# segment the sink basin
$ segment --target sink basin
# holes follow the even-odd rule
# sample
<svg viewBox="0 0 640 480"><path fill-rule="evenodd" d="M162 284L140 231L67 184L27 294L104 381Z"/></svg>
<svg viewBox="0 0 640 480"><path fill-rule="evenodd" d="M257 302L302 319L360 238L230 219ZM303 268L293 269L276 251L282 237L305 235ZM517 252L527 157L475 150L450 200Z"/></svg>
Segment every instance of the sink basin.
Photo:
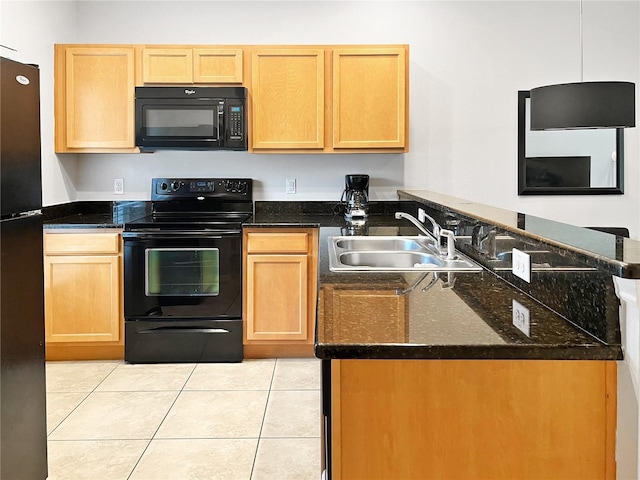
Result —
<svg viewBox="0 0 640 480"><path fill-rule="evenodd" d="M428 248L429 239L425 238L420 238L417 240L411 238L395 237L371 237L366 236L362 237L349 237L342 239L336 241L336 247L347 250L377 250L400 251L413 251Z"/></svg>
<svg viewBox="0 0 640 480"><path fill-rule="evenodd" d="M339 255L339 260L342 264L352 266L367 266L375 268L410 268L410 269L429 265L442 266L443 262L437 258L432 254L420 252L408 251L350 251Z"/></svg>
<svg viewBox="0 0 640 480"><path fill-rule="evenodd" d="M452 271L465 272L481 271L482 267L461 253L457 252L455 259L447 259L445 254L440 253L433 240L424 236L407 237L383 236L337 236L328 238L330 271L436 271L448 272Z"/></svg>

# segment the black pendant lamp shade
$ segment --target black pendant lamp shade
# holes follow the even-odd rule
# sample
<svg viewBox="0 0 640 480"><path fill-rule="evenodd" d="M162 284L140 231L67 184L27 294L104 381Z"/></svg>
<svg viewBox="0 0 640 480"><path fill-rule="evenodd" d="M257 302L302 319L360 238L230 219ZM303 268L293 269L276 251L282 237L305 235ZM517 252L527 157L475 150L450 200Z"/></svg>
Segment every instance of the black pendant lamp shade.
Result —
<svg viewBox="0 0 640 480"><path fill-rule="evenodd" d="M576 129L603 128L616 128L635 127L635 84L630 82L610 81L612 82L583 82L552 85L534 88L530 92L531 130Z"/></svg>

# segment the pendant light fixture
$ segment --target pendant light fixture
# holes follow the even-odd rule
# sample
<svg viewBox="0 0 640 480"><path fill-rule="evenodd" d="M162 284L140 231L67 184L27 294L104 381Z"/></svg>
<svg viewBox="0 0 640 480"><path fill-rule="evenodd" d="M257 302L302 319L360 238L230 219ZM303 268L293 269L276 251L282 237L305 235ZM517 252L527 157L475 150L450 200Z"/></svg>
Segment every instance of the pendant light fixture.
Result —
<svg viewBox="0 0 640 480"><path fill-rule="evenodd" d="M611 81L583 82L584 65L582 19L582 0L580 0L580 45L581 75L580 82L543 86L530 90L531 114L531 130L575 129L635 127L635 84L631 82Z"/></svg>

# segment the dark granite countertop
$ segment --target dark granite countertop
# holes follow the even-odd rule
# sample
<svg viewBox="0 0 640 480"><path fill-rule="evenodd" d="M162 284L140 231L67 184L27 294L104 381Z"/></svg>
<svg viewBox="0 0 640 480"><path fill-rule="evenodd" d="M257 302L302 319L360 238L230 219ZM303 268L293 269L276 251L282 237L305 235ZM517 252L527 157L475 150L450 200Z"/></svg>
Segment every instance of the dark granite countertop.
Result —
<svg viewBox="0 0 640 480"><path fill-rule="evenodd" d="M434 285L423 292L433 275L422 278L420 273L339 273L330 271L328 265L328 237L338 235L417 235L417 230L409 222L399 222L393 218L393 212L400 210L416 213L414 198L401 201L371 202L368 220L360 225L346 222L336 202L255 202L255 212L245 227L320 227L319 260L319 300L316 339L316 356L326 359L354 358L477 359L572 359L617 360L622 358L616 299L612 291L610 273L596 269L577 272L533 272L533 284L541 287L528 289L506 274L498 274L489 268L477 273L455 274L455 281L443 274ZM70 205L44 208L45 228L121 228L128 221L148 214L149 202L78 202ZM374 291L380 308L353 308L353 304L340 299L366 294ZM516 302L529 310L530 323L514 321L513 309ZM416 288L405 294L397 294L415 284ZM452 288L443 288L444 283L453 283Z"/></svg>
<svg viewBox="0 0 640 480"><path fill-rule="evenodd" d="M611 277L607 272L593 271L532 273L534 282L545 287L538 291L545 302L539 301L488 269L478 273L455 274L451 279L442 273L433 286L423 291L433 277L414 272L378 273L333 272L328 269L328 237L339 235L417 235L417 229L407 222L399 222L393 218L393 211L413 211L415 203L406 201L372 203L369 216L362 226L350 224L332 204L319 202L267 202L263 205L256 204L255 214L248 227L319 227L319 294L315 355L321 359L358 358L475 359L531 359L622 360L619 324L611 315L617 307L617 299L600 295L603 291L611 293ZM596 290L594 305L571 307L564 306L585 297L585 290ZM513 308L518 304L529 310L529 324L514 319ZM354 296L362 296L362 308L353 308ZM415 286L408 294L397 294ZM554 292L553 298L544 295L549 291ZM444 288L445 284L452 281L452 288Z"/></svg>
<svg viewBox="0 0 640 480"><path fill-rule="evenodd" d="M423 190L402 190L397 192L401 200L412 200L436 211L443 215L453 215L461 218L465 217L490 224L498 228L555 246L573 255L580 256L596 268L622 278L640 278L640 241L597 230L554 221L531 215L492 206L435 192ZM603 228L607 225L591 225L586 227ZM619 227L615 225L608 227Z"/></svg>
<svg viewBox="0 0 640 480"><path fill-rule="evenodd" d="M259 201L254 203L254 216L243 225L247 227L262 228L276 227L281 228L292 227L303 228L326 227L338 227L352 234L365 234L362 232L371 225L387 225L394 212L402 209L402 205L413 202L386 201L382 202L370 202L370 214L366 223L362 227L345 221L343 211L338 203L321 201L313 202L275 202Z"/></svg>
<svg viewBox="0 0 640 480"><path fill-rule="evenodd" d="M348 273L330 272L328 264L328 236L343 235L341 227L321 227L319 251L319 296L315 356L324 359L384 358L389 359L565 359L618 360L623 358L617 323L604 333L608 344L548 308L488 270L477 273L456 273L452 279L441 273L435 285L423 291L433 277L412 272L392 273ZM387 219L388 226L369 226L367 235L407 235L403 228ZM513 312L515 302L529 310L529 324L514 319ZM359 302L343 301L373 291L377 296L362 301L362 309L351 307ZM410 293L398 295L399 291L406 290L417 284ZM454 280L453 287L444 286ZM374 307L366 307L373 301ZM385 222L379 218L376 223Z"/></svg>
<svg viewBox="0 0 640 480"><path fill-rule="evenodd" d="M334 210L335 204L319 202L267 202L263 205L257 203L254 218L245 226L258 227L319 227L319 294L315 355L323 359L411 359L560 359L617 360L622 358L619 326L598 306L566 309L566 316L555 313L562 305L583 294L580 288L609 290L610 275L597 271L532 273L535 281L557 294L557 298L543 298L550 308L488 269L478 273L455 274L451 279L442 274L434 285L423 291L433 277L412 272L394 273L350 273L330 272L328 262L328 237L347 235L417 235L417 231L409 222L399 222L393 218L393 211L412 211L415 205L412 201L372 203L369 217L363 225L354 225L345 221L341 213ZM513 308L518 304L529 310L529 324L514 319ZM410 293L398 294L417 284ZM442 286L453 280L452 289ZM359 304L356 296L363 298Z"/></svg>
<svg viewBox="0 0 640 480"><path fill-rule="evenodd" d="M81 201L44 207L42 210L44 222L42 227L46 230L61 229L67 230L92 229L122 229L126 222L147 215L151 204L144 201L123 201L119 202L103 201Z"/></svg>

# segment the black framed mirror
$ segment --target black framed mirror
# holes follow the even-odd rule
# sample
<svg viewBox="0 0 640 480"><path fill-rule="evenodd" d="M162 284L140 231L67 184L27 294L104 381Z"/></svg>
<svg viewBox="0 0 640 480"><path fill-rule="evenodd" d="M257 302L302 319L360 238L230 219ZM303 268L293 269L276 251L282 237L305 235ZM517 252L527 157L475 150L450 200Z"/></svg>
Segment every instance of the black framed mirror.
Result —
<svg viewBox="0 0 640 480"><path fill-rule="evenodd" d="M530 126L530 91L518 91L518 195L619 194L624 193L624 134L622 128L612 129L598 129L531 131Z"/></svg>

